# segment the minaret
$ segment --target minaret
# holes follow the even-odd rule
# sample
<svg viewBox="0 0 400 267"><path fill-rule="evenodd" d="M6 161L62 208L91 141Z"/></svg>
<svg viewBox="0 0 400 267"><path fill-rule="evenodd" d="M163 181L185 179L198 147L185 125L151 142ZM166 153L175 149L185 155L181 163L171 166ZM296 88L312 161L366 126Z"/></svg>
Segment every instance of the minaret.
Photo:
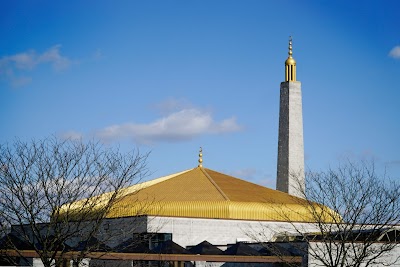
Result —
<svg viewBox="0 0 400 267"><path fill-rule="evenodd" d="M292 56L292 39L290 36L289 43L289 48L288 57L285 63L285 81L280 84L280 102L279 125L278 151L277 172L277 190L285 192L298 197L304 197L305 180L304 175L304 154L303 133L302 110L301 82L296 81L296 62Z"/></svg>

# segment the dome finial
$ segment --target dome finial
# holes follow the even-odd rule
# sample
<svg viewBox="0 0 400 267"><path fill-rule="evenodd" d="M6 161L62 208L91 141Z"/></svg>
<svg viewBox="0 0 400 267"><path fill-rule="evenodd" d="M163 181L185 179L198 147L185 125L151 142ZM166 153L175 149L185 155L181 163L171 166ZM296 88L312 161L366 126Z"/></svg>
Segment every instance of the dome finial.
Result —
<svg viewBox="0 0 400 267"><path fill-rule="evenodd" d="M292 82L296 81L296 62L292 56L292 36L290 36L289 39L289 46L288 57L286 61L285 62L285 82Z"/></svg>
<svg viewBox="0 0 400 267"><path fill-rule="evenodd" d="M201 146L199 152L199 156L198 163L199 161L198 167L202 167L202 161L203 163L202 154L202 148Z"/></svg>

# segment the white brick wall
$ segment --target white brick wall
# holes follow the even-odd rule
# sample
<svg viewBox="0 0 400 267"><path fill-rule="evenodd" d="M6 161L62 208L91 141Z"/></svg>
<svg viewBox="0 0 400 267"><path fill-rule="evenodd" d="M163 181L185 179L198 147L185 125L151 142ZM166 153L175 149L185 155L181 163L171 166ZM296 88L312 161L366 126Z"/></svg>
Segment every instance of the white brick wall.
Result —
<svg viewBox="0 0 400 267"><path fill-rule="evenodd" d="M205 240L214 245L220 245L233 244L237 241L270 241L274 235L284 232L289 232L296 233L296 231L291 223L281 222L254 221L236 220L210 219L192 218L163 217L149 217L149 229L157 229L161 233L172 233L173 237L173 241L183 247L196 245ZM296 227L305 231L317 231L312 224L298 223Z"/></svg>

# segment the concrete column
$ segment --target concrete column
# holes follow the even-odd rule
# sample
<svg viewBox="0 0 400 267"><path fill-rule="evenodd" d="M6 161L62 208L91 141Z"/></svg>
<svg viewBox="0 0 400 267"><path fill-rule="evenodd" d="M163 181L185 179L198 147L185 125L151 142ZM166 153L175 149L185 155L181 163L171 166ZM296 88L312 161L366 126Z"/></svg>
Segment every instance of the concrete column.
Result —
<svg viewBox="0 0 400 267"><path fill-rule="evenodd" d="M303 131L302 106L301 83L297 81L292 82L282 82L280 88L280 102L279 125L278 151L277 172L277 184L276 189L294 196L300 197L304 197L302 193L305 187L304 168L304 150Z"/></svg>

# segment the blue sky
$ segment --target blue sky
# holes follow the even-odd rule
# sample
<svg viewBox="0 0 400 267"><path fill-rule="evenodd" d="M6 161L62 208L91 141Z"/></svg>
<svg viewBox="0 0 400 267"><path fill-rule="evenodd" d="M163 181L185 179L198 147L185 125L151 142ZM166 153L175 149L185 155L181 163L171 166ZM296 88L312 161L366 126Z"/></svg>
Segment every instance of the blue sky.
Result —
<svg viewBox="0 0 400 267"><path fill-rule="evenodd" d="M275 188L278 128L279 87L284 77L284 62L287 57L288 36L293 35L293 55L297 62L297 77L302 83L306 166L312 170L321 170L346 158L358 160L373 159L381 171L385 169L391 177L400 180L400 104L400 25L398 1L226 1L37 1L1 1L0 6L0 119L2 126L0 142L10 142L16 137L23 139L41 138L54 134L61 137L80 138L98 138L112 146L119 145L123 151L137 147L143 152L151 151L148 163L152 178L195 167L199 148L203 146L204 166Z"/></svg>

